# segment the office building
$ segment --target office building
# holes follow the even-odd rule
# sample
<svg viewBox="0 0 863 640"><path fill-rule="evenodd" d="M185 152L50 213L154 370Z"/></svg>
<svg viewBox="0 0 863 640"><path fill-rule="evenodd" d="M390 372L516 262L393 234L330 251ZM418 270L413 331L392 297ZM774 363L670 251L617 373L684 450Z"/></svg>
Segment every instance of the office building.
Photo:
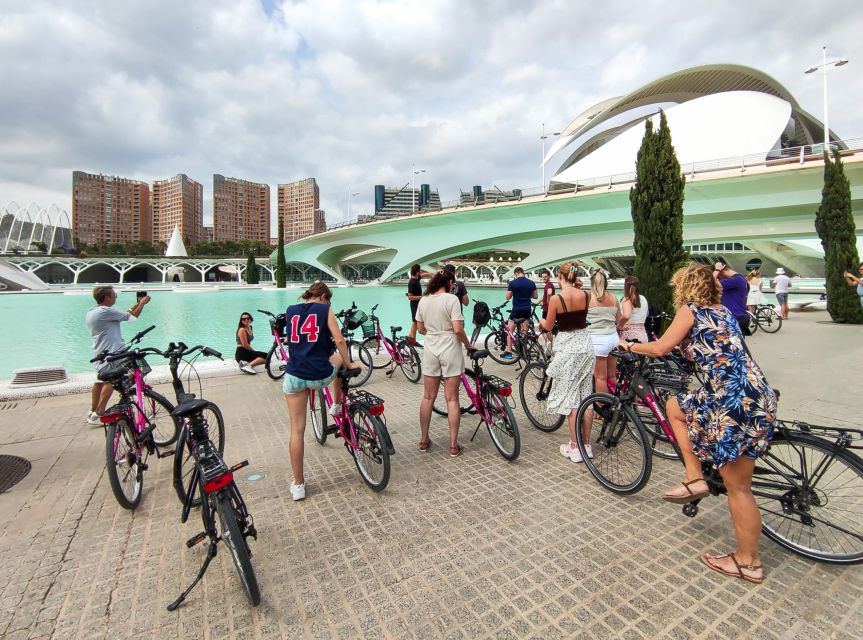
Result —
<svg viewBox="0 0 863 640"><path fill-rule="evenodd" d="M100 242L115 243L124 243L134 241L153 241L152 222L149 185L144 182L113 176L74 171L72 190L72 233L74 238L89 244Z"/></svg>
<svg viewBox="0 0 863 640"><path fill-rule="evenodd" d="M268 242L270 230L270 190L268 185L214 174L213 179L213 241L240 240L257 240Z"/></svg>
<svg viewBox="0 0 863 640"><path fill-rule="evenodd" d="M400 188L375 185L375 217L383 218L401 215L408 215L414 212L441 211L441 203L439 193L431 190L429 184L421 184L417 190L409 185Z"/></svg>
<svg viewBox="0 0 863 640"><path fill-rule="evenodd" d="M205 240L203 228L203 185L183 174L179 174L166 180L154 181L152 189L153 240L169 242L174 228L178 227L184 243L188 247Z"/></svg>
<svg viewBox="0 0 863 640"><path fill-rule="evenodd" d="M325 212L320 209L320 191L315 178L309 178L286 184L279 184L277 197L278 207L278 214L284 225L284 238L286 243L326 230Z"/></svg>

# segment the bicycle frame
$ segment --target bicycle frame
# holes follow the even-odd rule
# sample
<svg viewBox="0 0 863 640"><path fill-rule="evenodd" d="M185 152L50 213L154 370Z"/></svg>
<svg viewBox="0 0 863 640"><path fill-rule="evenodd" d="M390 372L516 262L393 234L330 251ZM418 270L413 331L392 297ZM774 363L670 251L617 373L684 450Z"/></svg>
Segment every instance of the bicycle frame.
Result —
<svg viewBox="0 0 863 640"><path fill-rule="evenodd" d="M342 409L340 416L331 416L339 430L338 435L342 438L346 445L355 450L360 448L355 428L349 415L349 409L352 404L352 400L343 388ZM328 408L332 407L333 401L329 386L323 388L325 403ZM310 390L309 394L314 394L315 390Z"/></svg>

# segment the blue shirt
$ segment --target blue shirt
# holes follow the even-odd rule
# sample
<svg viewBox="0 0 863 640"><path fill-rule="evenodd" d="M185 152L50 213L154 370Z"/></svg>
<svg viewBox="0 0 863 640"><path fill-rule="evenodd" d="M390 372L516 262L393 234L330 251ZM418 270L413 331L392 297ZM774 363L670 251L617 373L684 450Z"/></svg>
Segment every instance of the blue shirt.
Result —
<svg viewBox="0 0 863 640"><path fill-rule="evenodd" d="M736 317L742 317L747 315L746 303L748 290L748 284L744 276L738 274L720 280L722 288L721 303Z"/></svg>
<svg viewBox="0 0 863 640"><path fill-rule="evenodd" d="M285 370L289 374L304 380L319 380L329 377L333 370L333 365L328 361L332 351L332 336L328 327L329 305L318 303L303 303L289 306L285 312L289 357Z"/></svg>
<svg viewBox="0 0 863 640"><path fill-rule="evenodd" d="M536 290L536 286L534 282L524 276L520 276L511 281L508 286L508 291L512 292L512 311L530 310L532 295Z"/></svg>

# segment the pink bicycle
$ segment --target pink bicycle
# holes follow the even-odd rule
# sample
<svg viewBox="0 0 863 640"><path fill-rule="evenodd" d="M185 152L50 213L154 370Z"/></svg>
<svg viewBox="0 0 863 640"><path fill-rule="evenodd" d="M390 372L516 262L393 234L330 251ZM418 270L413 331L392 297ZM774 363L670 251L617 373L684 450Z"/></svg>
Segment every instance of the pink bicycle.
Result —
<svg viewBox="0 0 863 640"><path fill-rule="evenodd" d="M405 337L400 337L396 334L403 329L399 326L390 326L391 338L385 337L381 329L380 320L374 313L378 306L376 303L371 310L370 322L362 325L363 332L372 333L371 337L367 337L361 344L367 349L371 356L373 368L380 369L388 366L392 366L386 374L391 377L395 371L396 367L400 368L408 380L413 383L417 383L422 377L421 361L414 342Z"/></svg>
<svg viewBox="0 0 863 640"><path fill-rule="evenodd" d="M137 508L142 496L144 471L148 468L147 458L154 453L158 459L174 455L174 449L160 452L160 448L171 446L177 439L179 424L177 419L172 416L174 405L144 382L144 377L152 370L146 361L146 355L162 353L154 348L130 349L155 327L151 326L133 337L120 351L113 353L103 352L90 361L110 363L99 371L98 380L111 384L120 395L120 402L105 411L100 420L106 427L106 468L112 491L118 503L125 509Z"/></svg>
<svg viewBox="0 0 863 640"><path fill-rule="evenodd" d="M328 408L334 404L329 387L309 391L309 415L315 437L319 444L324 445L329 434L342 438L345 447L351 455L364 482L374 491L382 491L388 484L390 473L390 458L395 452L384 418L384 400L364 390L349 390L349 380L363 374L361 369L343 369L338 372L343 396L340 414L334 417L334 424L328 425Z"/></svg>
<svg viewBox="0 0 863 640"><path fill-rule="evenodd" d="M271 332L273 336L273 343L266 357L265 366L268 375L274 380L281 379L285 373L285 369L289 356L286 348L287 338L285 334L286 324L285 314L280 314L276 315L268 311L258 308L258 312L268 316Z"/></svg>

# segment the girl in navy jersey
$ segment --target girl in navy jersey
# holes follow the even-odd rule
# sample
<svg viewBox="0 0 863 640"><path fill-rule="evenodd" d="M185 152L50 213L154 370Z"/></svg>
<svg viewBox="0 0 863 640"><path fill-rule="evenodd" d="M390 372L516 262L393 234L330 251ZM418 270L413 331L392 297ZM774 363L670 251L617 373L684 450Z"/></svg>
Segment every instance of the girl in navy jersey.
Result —
<svg viewBox="0 0 863 640"><path fill-rule="evenodd" d="M288 307L285 314L288 341L289 359L286 365L283 388L288 407L291 426L289 449L294 478L290 488L293 501L305 498L303 465L304 451L304 435L308 406L309 390L320 389L334 382L338 369L345 365L351 369L360 368L359 364L351 362L345 341L330 305L332 293L325 283L316 282L301 297L303 302ZM341 388L337 382L332 385L334 404L330 411L331 416L341 412Z"/></svg>

